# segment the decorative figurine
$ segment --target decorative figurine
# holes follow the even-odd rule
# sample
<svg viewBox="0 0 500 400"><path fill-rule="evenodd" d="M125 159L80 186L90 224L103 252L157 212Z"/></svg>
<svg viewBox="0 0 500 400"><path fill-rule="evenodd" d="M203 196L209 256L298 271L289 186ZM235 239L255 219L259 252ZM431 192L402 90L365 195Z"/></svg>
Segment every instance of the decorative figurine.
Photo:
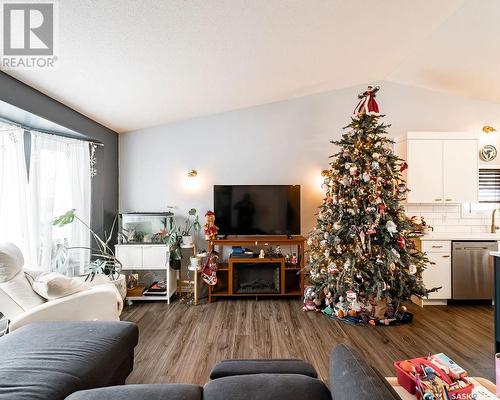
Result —
<svg viewBox="0 0 500 400"><path fill-rule="evenodd" d="M218 256L218 252L212 251L209 256L202 271L201 276L204 282L208 285L213 286L217 284L217 268Z"/></svg>
<svg viewBox="0 0 500 400"><path fill-rule="evenodd" d="M290 263L294 265L298 264L298 259L296 253L293 253L291 259Z"/></svg>
<svg viewBox="0 0 500 400"><path fill-rule="evenodd" d="M281 248L280 245L276 245L274 252L275 256L280 257L282 256Z"/></svg>
<svg viewBox="0 0 500 400"><path fill-rule="evenodd" d="M304 292L304 300L303 311L319 311L319 307L321 303L320 300L318 304L319 299L316 293L312 287L307 287Z"/></svg>
<svg viewBox="0 0 500 400"><path fill-rule="evenodd" d="M379 86L371 87L373 86L368 86L366 91L358 95L359 101L355 109L353 114L358 117L364 114L375 116L379 116L379 108L377 103L375 99L377 91L381 88Z"/></svg>
<svg viewBox="0 0 500 400"><path fill-rule="evenodd" d="M215 214L214 212L210 210L206 212L205 217L205 221L204 230L205 240L211 240L215 239L218 233L218 228L215 224Z"/></svg>
<svg viewBox="0 0 500 400"><path fill-rule="evenodd" d="M265 253L264 249L261 249L259 253L259 257L257 257L261 259L265 258Z"/></svg>

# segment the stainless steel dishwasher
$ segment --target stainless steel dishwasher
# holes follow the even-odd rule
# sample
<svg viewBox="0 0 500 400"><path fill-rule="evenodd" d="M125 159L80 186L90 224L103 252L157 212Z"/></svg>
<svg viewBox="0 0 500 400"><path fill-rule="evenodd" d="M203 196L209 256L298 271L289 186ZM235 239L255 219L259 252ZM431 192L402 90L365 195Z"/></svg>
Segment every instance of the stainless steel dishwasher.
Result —
<svg viewBox="0 0 500 400"><path fill-rule="evenodd" d="M462 241L458 242L452 242L452 298L459 300L490 300L493 296L493 257L489 255L489 251L498 251L498 245L496 241Z"/></svg>

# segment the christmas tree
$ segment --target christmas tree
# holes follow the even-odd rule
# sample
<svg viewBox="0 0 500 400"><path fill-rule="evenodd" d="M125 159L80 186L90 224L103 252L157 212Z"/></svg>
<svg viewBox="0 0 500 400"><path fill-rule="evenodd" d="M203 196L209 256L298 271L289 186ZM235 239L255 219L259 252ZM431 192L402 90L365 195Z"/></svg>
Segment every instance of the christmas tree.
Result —
<svg viewBox="0 0 500 400"><path fill-rule="evenodd" d="M429 294L422 281L422 273L428 260L422 252L418 250L411 238L415 236L416 226L406 215L402 203L408 190L401 174L408 165L394 153L392 147L393 141L386 136L389 125L382 123L375 95L379 88L368 87L367 91L359 95L359 102L351 120L340 140L331 142L340 147L339 152L331 157L330 168L321 172L324 178L323 189L326 194L318 212L316 228L309 235L310 259L307 267L315 296L326 296L326 313L341 317L348 316L362 318L365 322L384 319L387 325L401 309L401 304L412 296L423 297Z"/></svg>

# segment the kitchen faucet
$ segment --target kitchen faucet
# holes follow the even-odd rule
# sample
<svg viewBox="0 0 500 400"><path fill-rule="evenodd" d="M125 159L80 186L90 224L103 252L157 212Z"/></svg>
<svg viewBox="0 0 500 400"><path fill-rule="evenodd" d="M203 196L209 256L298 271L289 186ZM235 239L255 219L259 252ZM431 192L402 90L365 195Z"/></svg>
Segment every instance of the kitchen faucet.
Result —
<svg viewBox="0 0 500 400"><path fill-rule="evenodd" d="M500 230L500 227L496 225L495 218L495 214L497 210L497 208L495 208L492 212L491 230L491 233L496 233L499 228Z"/></svg>

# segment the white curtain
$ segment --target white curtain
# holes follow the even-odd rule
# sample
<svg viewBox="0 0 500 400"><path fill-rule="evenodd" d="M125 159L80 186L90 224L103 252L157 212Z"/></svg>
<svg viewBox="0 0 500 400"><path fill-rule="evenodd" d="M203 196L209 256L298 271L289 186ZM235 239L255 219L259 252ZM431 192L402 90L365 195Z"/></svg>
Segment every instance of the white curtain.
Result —
<svg viewBox="0 0 500 400"><path fill-rule="evenodd" d="M6 124L0 123L0 242L9 241L15 243L22 251L28 266L36 255L36 249L34 244L31 240L30 230L32 226L29 216L28 180L26 166L24 144L24 130Z"/></svg>
<svg viewBox="0 0 500 400"><path fill-rule="evenodd" d="M66 243L70 247L90 247L90 234L88 228L78 220L64 227L56 227L51 224L54 218L72 209L76 209L76 215L90 227L91 176L90 170L89 144L83 141L40 133L32 132L31 139L31 153L29 179L30 219L33 223L29 241L34 243L37 250L35 266L40 270L54 270L61 267L54 263L57 248ZM70 274L82 274L90 256L87 251L70 251L71 264L76 271L59 271Z"/></svg>

